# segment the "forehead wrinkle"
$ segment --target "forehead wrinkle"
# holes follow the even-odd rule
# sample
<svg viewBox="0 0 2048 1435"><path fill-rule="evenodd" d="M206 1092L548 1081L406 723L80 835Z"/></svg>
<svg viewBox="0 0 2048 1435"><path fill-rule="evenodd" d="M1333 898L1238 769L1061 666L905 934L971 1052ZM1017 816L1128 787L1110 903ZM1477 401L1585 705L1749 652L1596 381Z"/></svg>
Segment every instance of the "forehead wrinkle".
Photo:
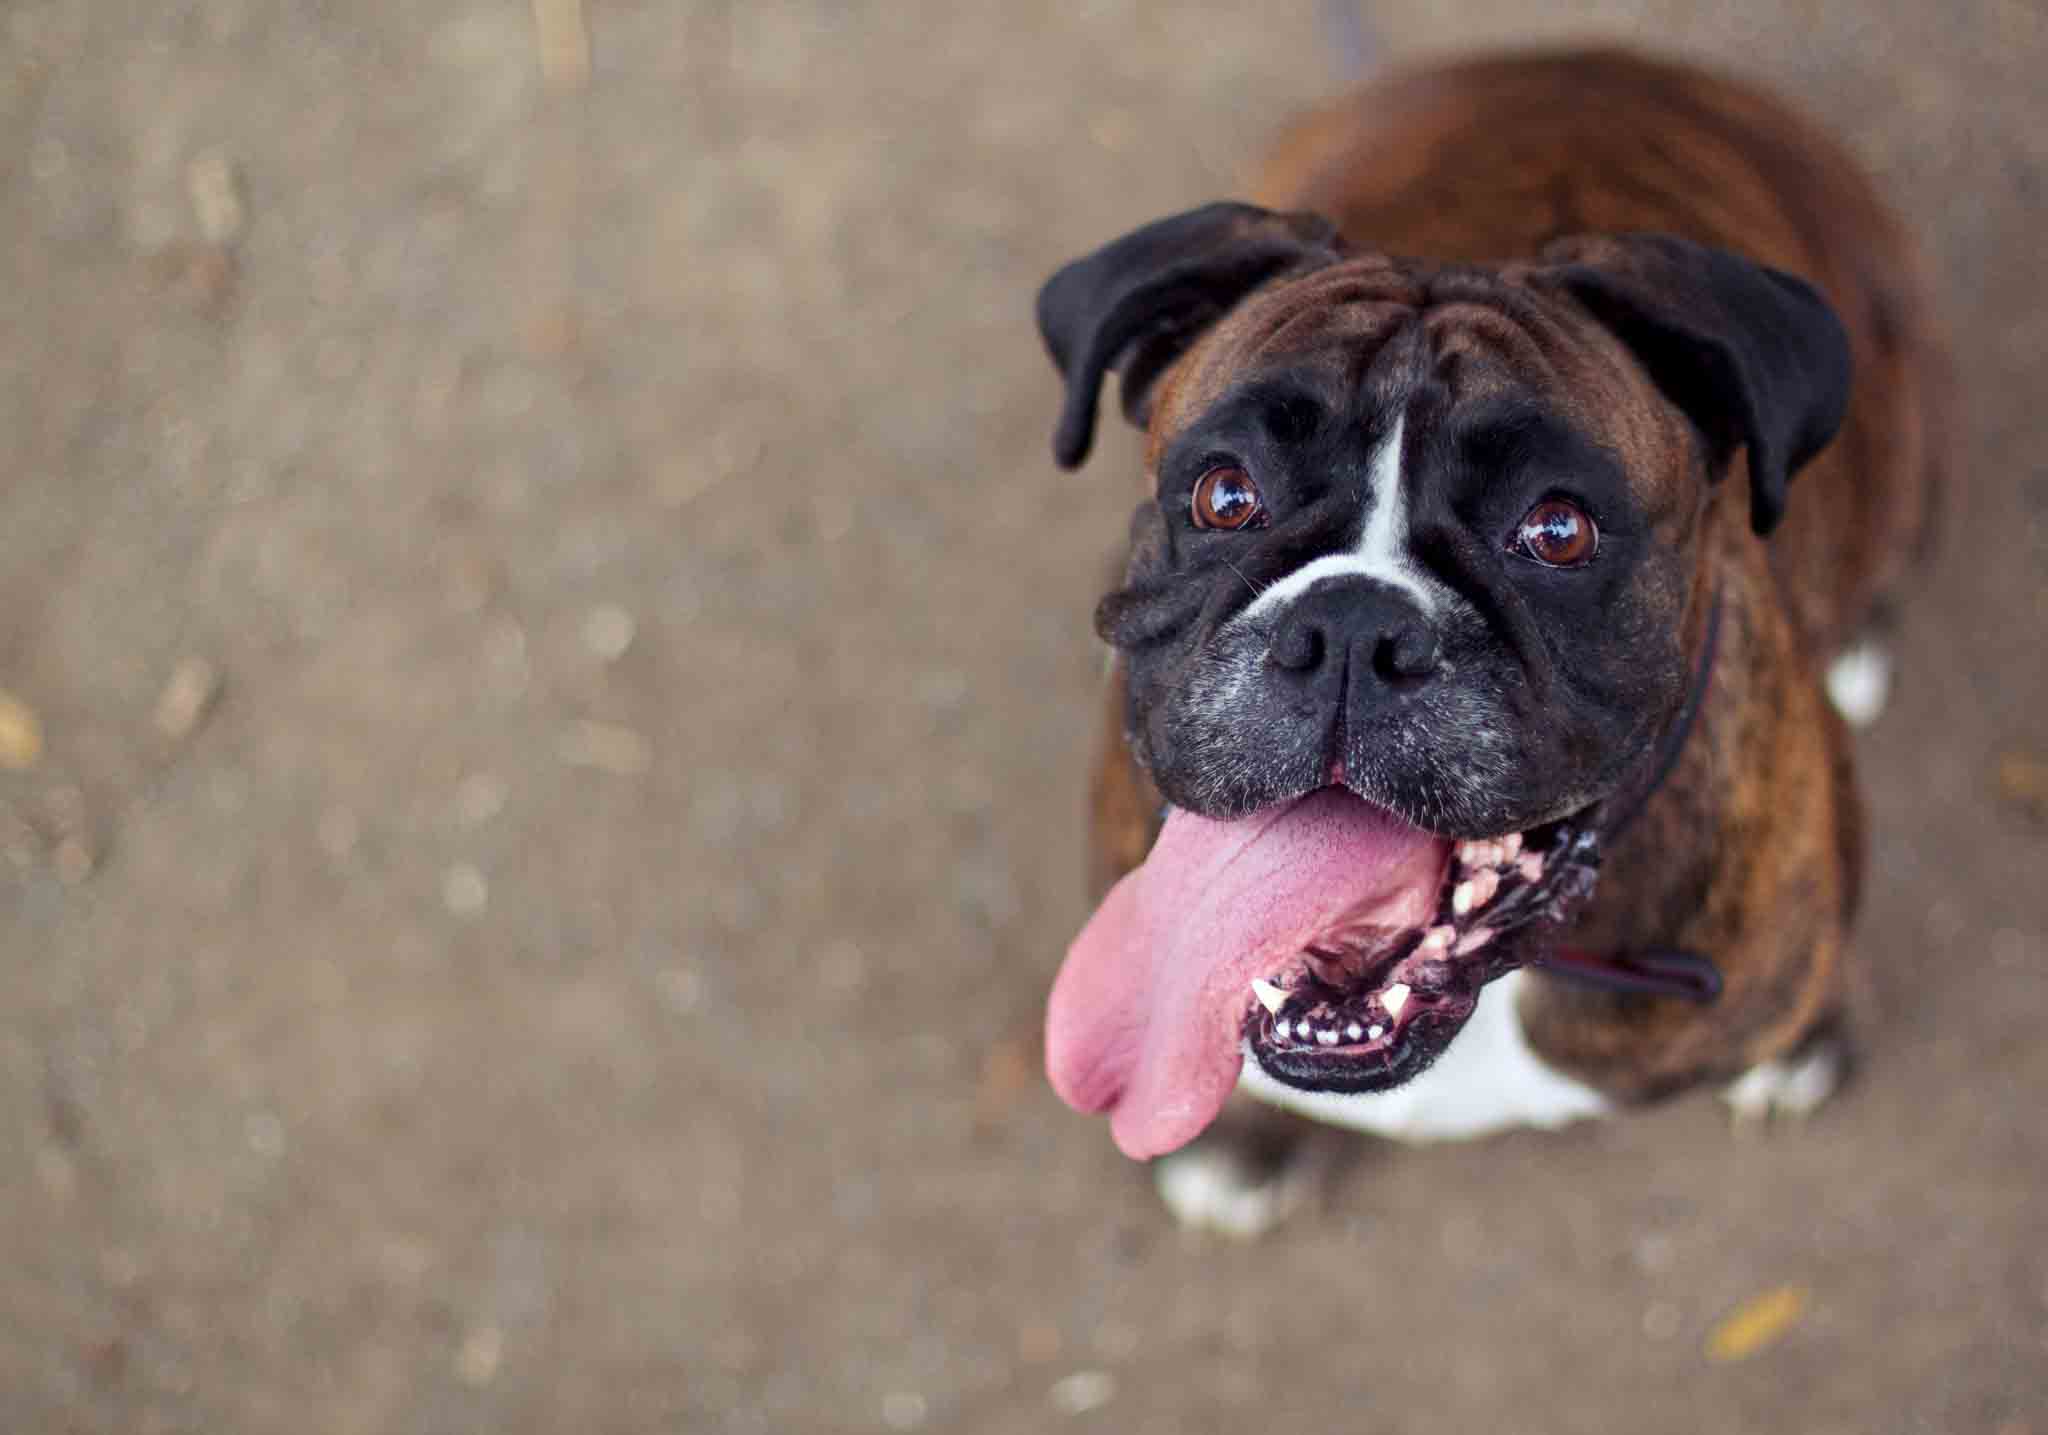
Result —
<svg viewBox="0 0 2048 1435"><path fill-rule="evenodd" d="M1241 311L1240 323L1226 326L1235 330L1230 355L1239 362L1265 358L1332 341L1357 341L1375 336L1397 317L1422 303L1423 289L1382 255L1368 255L1317 270L1255 296Z"/></svg>
<svg viewBox="0 0 2048 1435"><path fill-rule="evenodd" d="M1457 398L1480 397L1538 380L1554 395L1552 400L1566 415L1598 431L1606 429L1638 407L1642 395L1632 381L1634 366L1616 341L1606 339L1604 330L1595 330L1590 343L1586 330L1563 323L1530 294L1498 288L1485 294L1473 294L1431 307L1426 316L1438 364L1455 370Z"/></svg>
<svg viewBox="0 0 2048 1435"><path fill-rule="evenodd" d="M1196 347L1161 380L1154 405L1155 419L1147 445L1147 465L1156 465L1165 438L1219 402L1242 375L1255 367L1289 359L1308 367L1325 368L1340 385L1362 354L1368 357L1411 316L1422 291L1382 259L1370 258L1334 266L1263 290L1238 307L1198 341Z"/></svg>

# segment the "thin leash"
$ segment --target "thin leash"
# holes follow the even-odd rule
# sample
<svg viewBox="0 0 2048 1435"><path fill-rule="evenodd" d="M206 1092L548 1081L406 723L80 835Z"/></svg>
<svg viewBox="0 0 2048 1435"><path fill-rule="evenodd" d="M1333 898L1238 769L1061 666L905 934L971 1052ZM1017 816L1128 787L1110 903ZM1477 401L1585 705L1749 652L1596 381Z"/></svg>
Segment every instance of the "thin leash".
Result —
<svg viewBox="0 0 2048 1435"><path fill-rule="evenodd" d="M1580 984L1620 993L1674 997L1700 1003L1713 1002L1723 990L1723 979L1711 956L1679 949L1651 947L1629 952L1602 955L1573 947L1557 947L1540 957L1535 965ZM1639 817L1651 798L1672 775L1695 727L1711 682L1718 653L1723 613L1722 595L1717 590L1710 612L1702 655L1683 709L1665 740L1651 778L1604 827L1602 844L1612 843Z"/></svg>

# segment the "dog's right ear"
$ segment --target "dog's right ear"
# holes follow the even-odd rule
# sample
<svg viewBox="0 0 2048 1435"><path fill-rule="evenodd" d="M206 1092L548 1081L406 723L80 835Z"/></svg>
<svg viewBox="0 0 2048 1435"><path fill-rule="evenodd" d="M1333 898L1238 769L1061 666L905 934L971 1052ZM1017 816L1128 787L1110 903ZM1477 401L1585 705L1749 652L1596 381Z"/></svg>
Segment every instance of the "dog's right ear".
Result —
<svg viewBox="0 0 2048 1435"><path fill-rule="evenodd" d="M1290 269L1319 267L1342 257L1342 244L1333 224L1311 213L1282 214L1245 204L1220 202L1149 224L1058 270L1037 295L1037 321L1048 350L1067 386L1053 447L1056 460L1064 469L1079 467L1092 445L1100 386L1109 370L1120 371L1122 407L1132 424L1146 424L1151 386L1197 337L1254 288Z"/></svg>

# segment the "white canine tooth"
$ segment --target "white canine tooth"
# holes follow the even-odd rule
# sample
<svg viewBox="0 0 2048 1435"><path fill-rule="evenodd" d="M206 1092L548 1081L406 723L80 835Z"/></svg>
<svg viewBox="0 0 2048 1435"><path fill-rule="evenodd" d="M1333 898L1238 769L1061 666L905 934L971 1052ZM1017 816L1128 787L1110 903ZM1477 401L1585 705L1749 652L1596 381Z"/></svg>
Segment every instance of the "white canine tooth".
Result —
<svg viewBox="0 0 2048 1435"><path fill-rule="evenodd" d="M1500 849L1497 843L1488 841L1477 844L1479 864L1482 868L1490 868L1500 862Z"/></svg>
<svg viewBox="0 0 2048 1435"><path fill-rule="evenodd" d="M1346 1033L1350 1041L1356 1042L1362 1039L1366 1033L1361 1023L1355 1022L1349 1024Z"/></svg>
<svg viewBox="0 0 2048 1435"><path fill-rule="evenodd" d="M1474 906L1484 906L1496 895L1499 884L1498 873L1489 868L1481 871L1473 881L1475 889L1474 898Z"/></svg>
<svg viewBox="0 0 2048 1435"><path fill-rule="evenodd" d="M1456 928L1447 924L1429 929L1419 943L1419 950L1430 950L1448 948L1456 935Z"/></svg>
<svg viewBox="0 0 2048 1435"><path fill-rule="evenodd" d="M1287 1001L1287 992L1273 983L1264 979L1254 979L1250 984L1253 993L1258 1001L1269 1013L1277 1016Z"/></svg>
<svg viewBox="0 0 2048 1435"><path fill-rule="evenodd" d="M1545 866L1543 854L1530 852L1522 855L1519 859L1519 870L1525 880L1533 882L1539 879Z"/></svg>
<svg viewBox="0 0 2048 1435"><path fill-rule="evenodd" d="M1466 841L1459 844L1456 850L1456 856L1461 865L1469 866L1478 865L1481 846L1480 842Z"/></svg>
<svg viewBox="0 0 2048 1435"><path fill-rule="evenodd" d="M1520 854L1524 839L1520 833L1512 833L1501 839L1500 845L1504 861L1511 862L1516 860Z"/></svg>
<svg viewBox="0 0 2048 1435"><path fill-rule="evenodd" d="M1368 1039L1373 1040L1377 1040L1384 1034L1385 1030L1384 1025L1376 1024L1369 1029L1368 1035Z"/></svg>
<svg viewBox="0 0 2048 1435"><path fill-rule="evenodd" d="M1381 998L1381 1002L1390 1017L1397 1019L1407 1003L1411 994L1411 989L1406 983L1396 983L1386 989Z"/></svg>
<svg viewBox="0 0 2048 1435"><path fill-rule="evenodd" d="M1316 1039L1319 1044L1326 1046L1334 1046L1340 1039L1335 1029L1324 1029L1316 1033Z"/></svg>
<svg viewBox="0 0 2048 1435"><path fill-rule="evenodd" d="M1465 915L1470 911L1474 903L1475 885L1470 881L1459 883L1454 890L1452 902L1454 913L1458 915Z"/></svg>
<svg viewBox="0 0 2048 1435"><path fill-rule="evenodd" d="M1313 1029L1308 1019L1304 1018L1297 1022L1296 1027L1297 1036L1305 1041L1313 1036Z"/></svg>

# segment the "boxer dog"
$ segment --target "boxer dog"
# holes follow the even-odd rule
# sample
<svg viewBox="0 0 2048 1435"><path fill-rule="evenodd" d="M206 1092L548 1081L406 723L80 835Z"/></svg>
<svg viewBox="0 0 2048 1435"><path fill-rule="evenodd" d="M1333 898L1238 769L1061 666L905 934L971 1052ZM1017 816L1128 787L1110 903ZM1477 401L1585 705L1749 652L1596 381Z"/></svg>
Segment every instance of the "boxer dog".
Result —
<svg viewBox="0 0 2048 1435"><path fill-rule="evenodd" d="M1916 250L1846 151L1782 104L1734 80L1616 52L1473 60L1395 76L1306 119L1267 167L1260 206L1222 202L1150 224L1059 270L1038 296L1038 324L1066 387L1053 450L1062 467L1086 459L1107 374L1147 442L1124 579L1096 611L1114 658L1091 834L1101 906L1073 946L1052 991L1045 1042L1052 1085L1138 1159L1175 1153L1211 1127L1235 1088L1330 1123L1420 1140L1560 1124L1718 1081L1745 1114L1810 1110L1833 1088L1862 853L1860 808L1840 706L1870 711L1884 672L1866 643L1924 547L1954 428L1948 372ZM1185 1219L1262 1226L1281 1187L1190 1181L1168 1168L1160 1184Z"/></svg>

